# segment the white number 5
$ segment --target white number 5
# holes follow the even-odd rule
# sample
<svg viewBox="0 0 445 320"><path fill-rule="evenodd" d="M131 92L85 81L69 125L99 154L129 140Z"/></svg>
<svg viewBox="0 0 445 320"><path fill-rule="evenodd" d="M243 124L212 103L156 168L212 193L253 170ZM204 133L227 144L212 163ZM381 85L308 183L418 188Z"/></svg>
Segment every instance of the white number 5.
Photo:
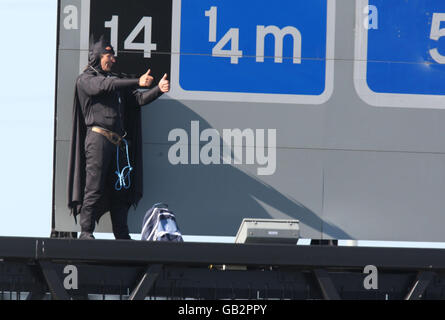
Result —
<svg viewBox="0 0 445 320"><path fill-rule="evenodd" d="M434 13L433 16L432 24L431 28L430 39L438 41L440 38L445 36L445 28L440 28L440 26L441 22L445 22L445 13ZM437 63L441 64L445 64L445 56L441 55L436 48L429 50L431 56Z"/></svg>

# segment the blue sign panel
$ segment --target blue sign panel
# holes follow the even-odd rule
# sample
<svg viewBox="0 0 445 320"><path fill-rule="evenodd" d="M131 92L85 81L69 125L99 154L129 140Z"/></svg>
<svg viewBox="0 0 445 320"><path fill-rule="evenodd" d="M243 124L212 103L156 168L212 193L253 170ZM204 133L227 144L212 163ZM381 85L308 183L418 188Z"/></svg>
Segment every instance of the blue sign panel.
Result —
<svg viewBox="0 0 445 320"><path fill-rule="evenodd" d="M380 93L430 95L445 95L445 1L439 0L408 1L404 0L369 0L369 5L374 6L373 15L378 14L378 23L373 29L371 25L368 31L367 64L367 73L366 78L368 86L373 92Z"/></svg>
<svg viewBox="0 0 445 320"><path fill-rule="evenodd" d="M323 94L326 88L327 57L328 4L329 0L285 0L273 2L266 0L182 0L181 7L179 81L181 88L186 91L295 95L317 96Z"/></svg>

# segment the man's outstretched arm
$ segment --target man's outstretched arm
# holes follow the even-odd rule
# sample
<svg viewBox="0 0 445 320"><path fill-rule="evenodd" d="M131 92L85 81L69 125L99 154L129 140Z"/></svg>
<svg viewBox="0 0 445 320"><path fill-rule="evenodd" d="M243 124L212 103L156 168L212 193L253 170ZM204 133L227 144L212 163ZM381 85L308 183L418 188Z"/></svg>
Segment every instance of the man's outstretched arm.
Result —
<svg viewBox="0 0 445 320"><path fill-rule="evenodd" d="M159 97L164 93L169 92L170 88L169 80L167 80L167 74L164 74L163 78L160 80L157 86L151 89L144 92L136 91L133 93L135 97L138 104L138 105L142 106L148 104L153 101Z"/></svg>
<svg viewBox="0 0 445 320"><path fill-rule="evenodd" d="M142 87L148 87L153 83L153 78L150 74L151 70L150 69L138 79L123 79L116 77L106 77L102 75L97 75L91 74L80 77L78 81L78 85L89 95L93 96L101 94L107 92L111 92L122 89Z"/></svg>

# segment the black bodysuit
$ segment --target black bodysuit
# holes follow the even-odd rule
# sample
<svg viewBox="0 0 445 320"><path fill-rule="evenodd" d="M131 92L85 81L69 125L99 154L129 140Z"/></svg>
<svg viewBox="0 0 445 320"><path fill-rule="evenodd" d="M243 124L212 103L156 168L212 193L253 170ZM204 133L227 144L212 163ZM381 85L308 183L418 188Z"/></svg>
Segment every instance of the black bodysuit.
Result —
<svg viewBox="0 0 445 320"><path fill-rule="evenodd" d="M110 210L114 236L118 239L130 239L127 221L128 210L134 199L130 190L123 189L119 191L115 190L116 174L116 156L120 156L120 163L125 163L125 154L118 152L116 146L109 141L102 135L90 130L95 125L113 131L122 136L126 131L134 134L128 134L130 149L134 141L130 139L141 139L140 132L135 133L135 128L139 123L131 123L135 117L131 115L134 109L152 102L162 94L158 86L143 92L137 90L139 79L124 79L101 72L96 69L90 67L78 77L76 85L76 98L80 107L84 122L86 132L84 142L84 189L79 191L82 196L80 208L80 223L82 232L92 233L95 228L95 223L105 211ZM135 166L130 178L134 180L134 175L142 175Z"/></svg>

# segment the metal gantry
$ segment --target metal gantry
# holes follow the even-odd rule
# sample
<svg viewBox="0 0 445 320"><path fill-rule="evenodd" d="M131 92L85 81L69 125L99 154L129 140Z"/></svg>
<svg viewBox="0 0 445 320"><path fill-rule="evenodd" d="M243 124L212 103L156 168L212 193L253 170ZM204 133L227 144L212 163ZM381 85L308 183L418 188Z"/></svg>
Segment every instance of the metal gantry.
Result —
<svg viewBox="0 0 445 320"><path fill-rule="evenodd" d="M148 299L313 299L445 299L445 249L354 247L330 246L317 245L313 246L266 244L189 243L153 242L114 240L90 240L0 237L0 299L66 299L108 298L137 300ZM364 272L366 266L375 266L374 286L368 289L364 282L370 275ZM67 265L77 272L71 274L66 271ZM68 280L74 280L76 285L71 287Z"/></svg>

